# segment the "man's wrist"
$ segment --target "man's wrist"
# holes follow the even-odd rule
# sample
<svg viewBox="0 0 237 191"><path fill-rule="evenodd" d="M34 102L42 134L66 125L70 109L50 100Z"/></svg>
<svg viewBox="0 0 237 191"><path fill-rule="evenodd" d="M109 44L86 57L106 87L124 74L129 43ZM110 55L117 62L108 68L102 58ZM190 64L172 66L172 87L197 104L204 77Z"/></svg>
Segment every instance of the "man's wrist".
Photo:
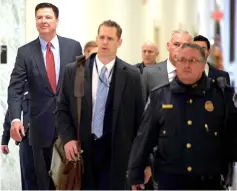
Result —
<svg viewBox="0 0 237 191"><path fill-rule="evenodd" d="M18 121L21 122L21 120L17 118L13 119L11 122L11 126L14 122Z"/></svg>

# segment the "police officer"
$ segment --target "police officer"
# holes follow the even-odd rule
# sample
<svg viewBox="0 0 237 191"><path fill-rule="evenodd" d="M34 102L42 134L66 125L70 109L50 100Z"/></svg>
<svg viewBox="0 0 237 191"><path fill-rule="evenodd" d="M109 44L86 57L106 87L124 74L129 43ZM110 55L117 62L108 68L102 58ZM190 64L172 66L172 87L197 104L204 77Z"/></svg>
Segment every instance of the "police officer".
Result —
<svg viewBox="0 0 237 191"><path fill-rule="evenodd" d="M27 134L28 134L29 126L29 100L28 87L28 83L26 82L25 86L25 90L22 103L23 120L23 124L26 129L25 130L25 135L20 143L15 143L20 145L19 146L20 164L21 174L22 190L33 190L37 189L37 182L35 173L34 166L33 154L31 146L29 144L29 140ZM9 113L8 110L5 116L5 120L3 126L3 133L2 138L1 149L3 154L8 154L9 152L8 145L10 138L10 133L11 123L9 119Z"/></svg>
<svg viewBox="0 0 237 191"><path fill-rule="evenodd" d="M158 184L158 188L162 190L182 189L194 189L198 190L207 189L218 190L223 188L221 184L221 175L227 168L229 161L233 161L237 159L236 142L237 111L232 100L233 96L233 90L226 85L225 78L216 80L211 80L203 73L206 61L204 51L199 45L193 44L184 44L180 50L177 60L177 76L172 82L153 89L150 95L150 102L147 107L138 133L133 145L130 157L128 172L128 179L133 190L144 188L144 170L146 166L146 162L153 147L158 146L158 148L155 159L155 172L154 177Z"/></svg>

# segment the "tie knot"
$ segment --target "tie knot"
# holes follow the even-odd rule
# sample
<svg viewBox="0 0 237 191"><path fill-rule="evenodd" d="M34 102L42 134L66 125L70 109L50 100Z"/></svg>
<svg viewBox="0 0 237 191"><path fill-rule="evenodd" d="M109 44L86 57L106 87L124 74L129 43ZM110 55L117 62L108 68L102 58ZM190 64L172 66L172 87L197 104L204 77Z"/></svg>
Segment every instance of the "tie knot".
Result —
<svg viewBox="0 0 237 191"><path fill-rule="evenodd" d="M47 43L47 49L50 49L52 44L50 41Z"/></svg>

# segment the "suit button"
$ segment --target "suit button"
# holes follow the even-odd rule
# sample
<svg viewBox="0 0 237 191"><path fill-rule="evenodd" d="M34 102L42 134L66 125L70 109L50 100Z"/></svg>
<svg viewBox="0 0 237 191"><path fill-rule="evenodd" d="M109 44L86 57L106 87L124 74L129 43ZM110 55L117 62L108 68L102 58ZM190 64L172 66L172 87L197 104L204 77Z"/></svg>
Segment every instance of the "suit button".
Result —
<svg viewBox="0 0 237 191"><path fill-rule="evenodd" d="M187 102L191 104L193 103L193 100L191 99Z"/></svg>
<svg viewBox="0 0 237 191"><path fill-rule="evenodd" d="M212 82L215 83L215 79L212 79Z"/></svg>
<svg viewBox="0 0 237 191"><path fill-rule="evenodd" d="M167 134L166 133L166 132L167 131L163 130L163 135Z"/></svg>
<svg viewBox="0 0 237 191"><path fill-rule="evenodd" d="M190 127L192 125L192 121L190 120L188 120L187 123Z"/></svg>
<svg viewBox="0 0 237 191"><path fill-rule="evenodd" d="M208 133L209 131L209 129L207 124L205 124L205 128Z"/></svg>
<svg viewBox="0 0 237 191"><path fill-rule="evenodd" d="M189 143L187 143L186 146L186 148L190 149L191 148L191 144Z"/></svg>
<svg viewBox="0 0 237 191"><path fill-rule="evenodd" d="M192 167L190 165L187 169L188 172L191 172L192 171Z"/></svg>

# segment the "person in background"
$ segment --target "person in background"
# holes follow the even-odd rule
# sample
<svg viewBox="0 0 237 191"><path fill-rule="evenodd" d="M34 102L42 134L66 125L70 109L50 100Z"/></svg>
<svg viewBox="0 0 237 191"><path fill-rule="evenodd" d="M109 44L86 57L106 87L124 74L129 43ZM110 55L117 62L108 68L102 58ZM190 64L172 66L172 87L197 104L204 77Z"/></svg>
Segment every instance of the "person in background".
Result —
<svg viewBox="0 0 237 191"><path fill-rule="evenodd" d="M29 140L28 135L30 123L29 114L29 102L28 83L26 82L24 90L24 94L21 109L23 113L23 125L25 128L25 136L19 144L18 142L20 148L19 149L20 167L21 173L21 180L22 190L33 190L37 189L37 182L34 165L33 153L32 148L29 144ZM3 132L1 145L1 149L2 153L7 155L9 152L8 144L10 139L10 132L11 124L9 116L9 112L7 111L6 113L4 122L3 127Z"/></svg>
<svg viewBox="0 0 237 191"><path fill-rule="evenodd" d="M144 68L142 76L144 87L146 99L148 99L149 94L151 90L157 86L166 82L171 82L174 78L177 75L175 74L176 68L175 66L176 62L177 54L184 43L189 43L193 41L193 39L191 35L186 31L179 29L174 31L173 32L169 40L167 43L167 49L169 53L169 57L166 60L154 65L149 66Z"/></svg>
<svg viewBox="0 0 237 191"><path fill-rule="evenodd" d="M230 84L230 78L228 72L221 70L212 66L211 63L207 62L206 63L204 70L207 76L215 80L219 77L225 77L227 84L231 85ZM195 36L193 40L195 44L197 44L202 47L205 53L206 61L211 52L211 48L209 40L205 37L201 35L197 35L199 36Z"/></svg>
<svg viewBox="0 0 237 191"><path fill-rule="evenodd" d="M153 64L156 64L156 61L157 57L159 54L158 46L154 43L149 41L145 41L147 42L144 42L141 48L142 62L135 65L137 67L138 67L142 75L143 71L143 69L147 66L149 66Z"/></svg>
<svg viewBox="0 0 237 191"><path fill-rule="evenodd" d="M55 126L55 117L56 101L58 98L64 71L64 67L69 63L75 60L77 56L82 55L82 51L80 43L74 40L57 35L56 30L59 20L59 11L57 7L50 3L40 3L35 8L35 15L36 27L39 33L39 37L23 46L18 49L15 65L11 75L10 83L8 89L8 107L11 124L10 134L13 139L19 142L22 140L22 136L25 136L24 127L21 121L21 109L22 99L24 95L24 89L25 81L28 81L30 100L30 109L29 113L30 117L30 127L29 138L33 151L36 175L37 175L38 189L43 190L55 189L54 183L49 175L49 171L51 163L53 145L58 136Z"/></svg>
<svg viewBox="0 0 237 191"><path fill-rule="evenodd" d="M98 51L98 47L96 41L90 41L86 43L84 47L84 52L83 50L86 60L92 53L96 53Z"/></svg>

